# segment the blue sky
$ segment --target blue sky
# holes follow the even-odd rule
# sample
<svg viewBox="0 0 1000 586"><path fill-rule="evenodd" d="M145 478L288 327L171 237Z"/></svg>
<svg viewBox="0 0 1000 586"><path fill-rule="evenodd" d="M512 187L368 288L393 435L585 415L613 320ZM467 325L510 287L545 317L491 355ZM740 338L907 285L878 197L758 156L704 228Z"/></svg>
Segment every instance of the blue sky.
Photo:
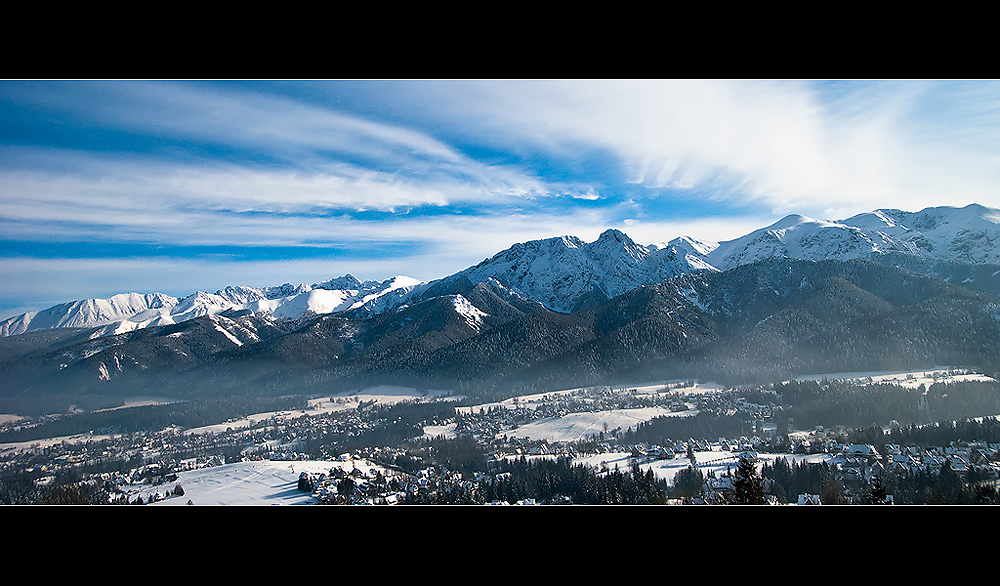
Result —
<svg viewBox="0 0 1000 586"><path fill-rule="evenodd" d="M794 212L821 219L840 219L882 207L915 211L932 205L1000 204L1000 84L993 81L662 80L8 81L0 82L0 318L72 300L132 291L183 295L238 284L314 283L350 272L362 279L383 279L399 274L429 280L466 268L519 241L569 234L591 241L607 228L619 228L641 243L664 242L681 235L716 241L734 238Z"/></svg>

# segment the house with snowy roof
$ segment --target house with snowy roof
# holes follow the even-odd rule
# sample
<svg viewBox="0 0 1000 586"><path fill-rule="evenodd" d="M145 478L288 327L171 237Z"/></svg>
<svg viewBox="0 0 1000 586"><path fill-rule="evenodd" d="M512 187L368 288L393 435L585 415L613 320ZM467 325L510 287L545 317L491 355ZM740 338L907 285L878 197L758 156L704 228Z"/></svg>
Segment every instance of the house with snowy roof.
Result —
<svg viewBox="0 0 1000 586"><path fill-rule="evenodd" d="M851 444L844 447L843 452L849 458L862 458L870 460L874 460L881 459L881 456L874 446L867 444Z"/></svg>
<svg viewBox="0 0 1000 586"><path fill-rule="evenodd" d="M798 505L822 505L819 495L811 494L798 494Z"/></svg>

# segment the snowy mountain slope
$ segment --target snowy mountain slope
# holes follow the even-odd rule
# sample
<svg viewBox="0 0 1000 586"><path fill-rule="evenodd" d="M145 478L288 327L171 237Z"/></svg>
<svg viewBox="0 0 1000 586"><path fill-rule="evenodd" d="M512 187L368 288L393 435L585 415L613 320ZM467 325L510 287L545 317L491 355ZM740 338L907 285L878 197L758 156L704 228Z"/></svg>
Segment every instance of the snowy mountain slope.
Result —
<svg viewBox="0 0 1000 586"><path fill-rule="evenodd" d="M177 323L208 315L267 315L284 320L351 311L355 317L371 317L400 306L453 292L452 288L491 281L511 293L558 312L569 313L597 305L636 288L699 271L719 272L777 257L810 261L872 259L945 278L944 273L971 280L969 271L958 271L957 265L1000 265L1000 210L974 204L961 208L941 206L915 212L881 209L837 221L818 220L795 214L737 239L715 243L682 236L662 244L640 245L619 230L609 229L592 243L570 235L519 243L463 271L428 283L401 276L382 281L361 281L350 274L312 285L285 284L277 287L230 286L215 293L197 292L185 298L131 293L67 303L43 311L23 314L0 322L0 337L54 328L103 328L94 335L106 335ZM981 290L994 290L999 276L977 274Z"/></svg>
<svg viewBox="0 0 1000 586"><path fill-rule="evenodd" d="M737 239L720 243L716 248L704 256L704 260L719 269L724 270L770 258L791 258L803 260L847 260L869 258L875 255L897 252L913 254L917 251L901 239L894 239L884 231L871 228L867 229L845 223L816 220L799 215L790 215L770 226L757 230Z"/></svg>
<svg viewBox="0 0 1000 586"><path fill-rule="evenodd" d="M387 305L391 306L421 283L413 278L399 276L383 281L358 281L352 274L314 285L284 285L277 287L262 287L230 286L213 294L199 291L185 298L176 298L158 293L143 295L132 293L116 295L108 299L90 299L62 304L40 312L25 313L0 322L0 335L7 336L54 328L101 328L93 336L113 335L153 326L162 326L184 322L195 318L226 313L260 315L269 315L283 319L294 319L354 309L376 312Z"/></svg>
<svg viewBox="0 0 1000 586"><path fill-rule="evenodd" d="M607 230L594 242L586 243L576 237L565 236L516 244L475 266L458 273L455 277L464 277L475 283L493 279L538 301L550 309L569 313L585 305L609 299L643 285L659 282L678 275L710 267L688 250L671 244L646 246L637 244L620 230Z"/></svg>
<svg viewBox="0 0 1000 586"><path fill-rule="evenodd" d="M913 214L899 213L900 220L915 233L908 235L908 239L917 247L924 251L925 255L937 259L980 264L1000 264L1000 210L973 204L962 208L939 207L929 208Z"/></svg>
<svg viewBox="0 0 1000 586"><path fill-rule="evenodd" d="M703 241L685 235L676 238L667 243L667 246L672 247L682 252L690 261L697 262L719 246L719 243L715 242Z"/></svg>
<svg viewBox="0 0 1000 586"><path fill-rule="evenodd" d="M776 258L724 271L700 271L638 288L574 313L555 312L492 279L474 284L467 277L434 290L437 294L372 315L352 311L318 315L303 321L281 320L269 314L211 314L171 325L144 328L111 336L88 338L86 329L68 338L49 335L52 346L39 339L28 352L9 352L10 359L0 362L0 399L68 394L111 396L117 394L188 397L255 394L327 393L383 383L501 394L516 390L599 384L605 380L695 378L710 374L718 380L737 381L804 372L878 369L941 363L993 366L1000 363L1000 320L995 296L980 296L959 286L886 265L851 261L806 261ZM0 340L0 353L17 343L16 338Z"/></svg>
<svg viewBox="0 0 1000 586"><path fill-rule="evenodd" d="M928 208L916 213L885 209L861 214L840 221L821 221L798 215L790 215L772 225L719 245L700 257L721 271L769 258L792 258L806 260L840 260L863 259L895 254L952 262L1000 265L1000 210L973 204L962 208L948 207Z"/></svg>
<svg viewBox="0 0 1000 586"><path fill-rule="evenodd" d="M519 243L447 279L465 278L476 284L492 278L555 311L571 312L597 304L642 286L702 270L722 271L772 258L786 258L812 261L870 259L884 260L901 257L955 263L1000 264L1000 210L973 204L963 208L947 207L928 208L916 213L893 210L877 210L840 221L817 220L793 213L772 225L730 241L712 242L681 236L663 244L639 245L619 230L606 230L595 242L587 243L572 235Z"/></svg>
<svg viewBox="0 0 1000 586"><path fill-rule="evenodd" d="M112 323L146 312L150 317L165 312L169 313L180 301L176 298L157 293L151 294L125 293L106 299L90 299L60 304L39 312L29 312L0 322L0 335L7 336L45 329L62 328L90 327Z"/></svg>

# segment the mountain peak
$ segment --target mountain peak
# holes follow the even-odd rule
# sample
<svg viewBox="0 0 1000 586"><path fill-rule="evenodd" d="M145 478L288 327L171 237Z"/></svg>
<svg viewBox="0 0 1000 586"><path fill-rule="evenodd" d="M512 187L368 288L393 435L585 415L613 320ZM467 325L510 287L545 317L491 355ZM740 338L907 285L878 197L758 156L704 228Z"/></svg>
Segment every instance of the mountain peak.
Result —
<svg viewBox="0 0 1000 586"><path fill-rule="evenodd" d="M634 241L625 233L617 229L608 229L601 234L597 240L588 246L591 251L596 253L600 256L606 256L609 261L616 262L622 253L638 260L645 258L649 253L649 248L638 244Z"/></svg>
<svg viewBox="0 0 1000 586"><path fill-rule="evenodd" d="M986 220L993 223L1000 223L1000 210L982 205L977 203L972 203L960 209L967 215L967 217Z"/></svg>
<svg viewBox="0 0 1000 586"><path fill-rule="evenodd" d="M693 254L696 256L705 256L713 250L718 247L718 243L699 240L686 235L682 235L669 241L667 245L681 250L686 254Z"/></svg>
<svg viewBox="0 0 1000 586"><path fill-rule="evenodd" d="M991 211L998 211L989 207L976 203L972 203L964 207L964 209L978 213L983 213Z"/></svg>
<svg viewBox="0 0 1000 586"><path fill-rule="evenodd" d="M542 241L552 244L560 245L566 248L579 248L585 245L585 243L577 237L569 235L564 235L552 238Z"/></svg>
<svg viewBox="0 0 1000 586"><path fill-rule="evenodd" d="M608 241L612 240L624 243L628 242L629 243L634 241L623 232L617 229L612 228L606 230L598 237L598 241Z"/></svg>
<svg viewBox="0 0 1000 586"><path fill-rule="evenodd" d="M820 222L819 221L799 214L790 214L768 227L767 230L784 230L807 224Z"/></svg>
<svg viewBox="0 0 1000 586"><path fill-rule="evenodd" d="M333 290L356 289L360 287L362 282L350 273L348 273L343 276L334 278L314 286L317 288Z"/></svg>

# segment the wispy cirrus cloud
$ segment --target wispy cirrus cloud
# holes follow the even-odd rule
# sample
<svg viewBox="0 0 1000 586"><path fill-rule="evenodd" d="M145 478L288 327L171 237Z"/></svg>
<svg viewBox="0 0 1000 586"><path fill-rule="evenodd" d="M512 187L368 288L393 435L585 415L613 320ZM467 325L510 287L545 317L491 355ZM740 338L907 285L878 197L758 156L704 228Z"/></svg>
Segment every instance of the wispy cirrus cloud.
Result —
<svg viewBox="0 0 1000 586"><path fill-rule="evenodd" d="M52 145L8 145L8 164L0 169L0 219L8 228L7 237L50 239L99 238L180 244L283 244L339 242L345 232L332 218L367 212L399 213L444 208L446 213L495 215L538 205L538 200L574 193L574 187L548 181L506 166L483 163L464 155L426 133L391 124L369 121L277 96L250 94L233 89L211 90L183 85L115 83L107 87L61 85L41 94L40 104L84 134L94 127L107 134L98 147L71 142ZM30 92L17 86L14 102L26 108Z"/></svg>
<svg viewBox="0 0 1000 586"><path fill-rule="evenodd" d="M949 197L995 205L999 203L991 187L1000 178L994 163L999 129L1000 86L995 82L898 81L882 82L832 82L749 80L545 80L517 82L494 91L492 82L474 83L468 91L476 100L465 100L462 91L449 92L440 105L441 110L456 110L459 102L470 104L463 111L468 119L482 120L482 131L513 144L532 143L555 155L585 151L580 145L614 154L624 178L668 197L692 191L713 202L768 207L778 213L849 214L877 207L929 206Z"/></svg>

